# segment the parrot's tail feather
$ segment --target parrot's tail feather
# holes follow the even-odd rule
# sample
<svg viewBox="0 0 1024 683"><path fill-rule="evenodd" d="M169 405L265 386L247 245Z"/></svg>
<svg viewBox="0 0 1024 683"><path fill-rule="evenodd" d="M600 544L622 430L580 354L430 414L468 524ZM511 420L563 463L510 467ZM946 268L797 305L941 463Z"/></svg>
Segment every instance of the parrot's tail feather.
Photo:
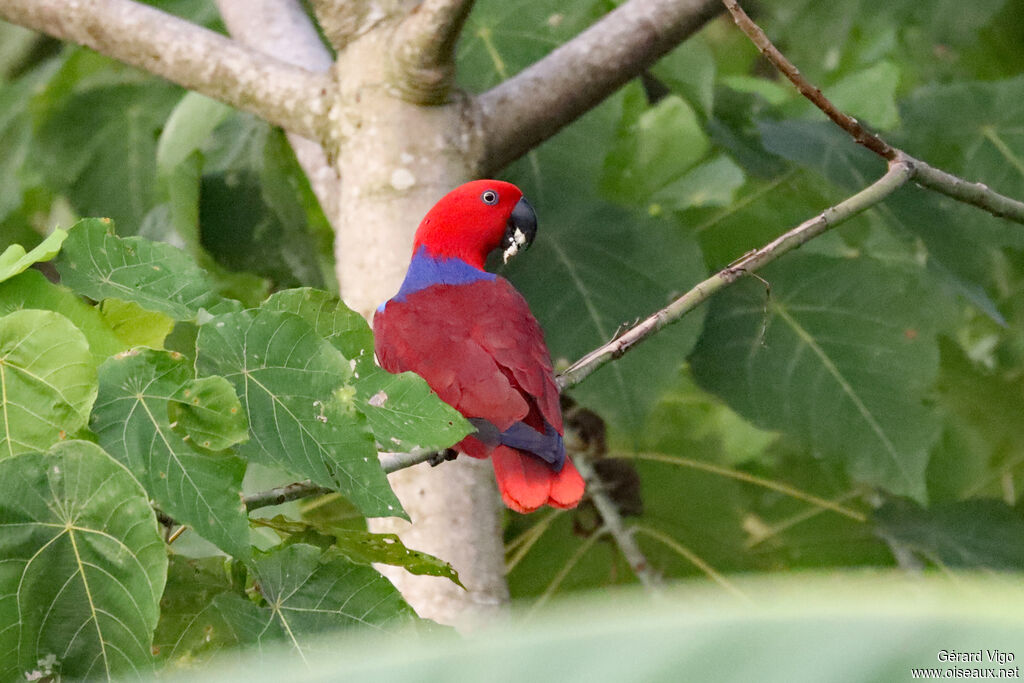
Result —
<svg viewBox="0 0 1024 683"><path fill-rule="evenodd" d="M547 464L535 456L504 446L499 446L491 453L492 460L500 493L507 506L521 513L529 513L546 504L562 508L574 508L583 495L584 481L567 457L561 472L556 472Z"/></svg>
<svg viewBox="0 0 1024 683"><path fill-rule="evenodd" d="M585 485L582 477L570 459L566 456L563 468L552 479L548 503L555 507L566 509L574 508L580 501L584 492Z"/></svg>

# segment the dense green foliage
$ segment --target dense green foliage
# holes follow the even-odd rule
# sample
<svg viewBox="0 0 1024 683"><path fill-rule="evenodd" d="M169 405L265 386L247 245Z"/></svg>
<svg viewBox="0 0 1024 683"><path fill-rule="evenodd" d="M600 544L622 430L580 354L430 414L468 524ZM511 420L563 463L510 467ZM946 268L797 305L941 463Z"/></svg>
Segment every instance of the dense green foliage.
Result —
<svg viewBox="0 0 1024 683"><path fill-rule="evenodd" d="M375 368L368 325L334 296L330 230L280 130L94 54L0 26L0 681L50 669L74 677L193 665L229 648L283 643L307 657L328 646L315 637L336 626L390 630L417 619L370 562L386 562L457 579L446 564L365 532L364 517L403 514L376 461L376 449L446 448L467 432L466 424L412 375L393 377ZM1019 505L1024 438L1024 228L912 186L734 287L569 392L608 424L607 451L639 541L656 571L670 578L749 572L833 568L1024 570L1024 516ZM661 61L645 75L506 171L539 210L541 229L534 248L503 271L528 296L558 364L569 363L716 270L875 180L885 168L769 72L745 37L721 19ZM1024 8L1019 0L952 3L773 0L756 17L785 52L841 106L917 157L1018 199L1024 198ZM514 597L543 600L555 592L632 583L633 577L611 541L595 535L595 511L585 503L578 511L508 516L509 579ZM607 1L480 0L460 43L459 76L463 88L480 92L536 60L610 8ZM304 478L339 492L318 501L246 513L242 496ZM211 3L179 0L152 3L217 28ZM191 528L169 547L161 541L161 521ZM671 627L688 639L701 620ZM764 624L746 623L752 637L766 636ZM819 621L796 619L809 634ZM842 642L872 629L857 625ZM919 637L947 637L943 626Z"/></svg>

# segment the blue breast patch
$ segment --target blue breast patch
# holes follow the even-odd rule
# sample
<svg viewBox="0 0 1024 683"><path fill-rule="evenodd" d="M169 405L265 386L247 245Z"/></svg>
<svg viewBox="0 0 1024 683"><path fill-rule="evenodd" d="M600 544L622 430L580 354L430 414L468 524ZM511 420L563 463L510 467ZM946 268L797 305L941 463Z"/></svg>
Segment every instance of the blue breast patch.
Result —
<svg viewBox="0 0 1024 683"><path fill-rule="evenodd" d="M391 300L403 302L408 295L434 285L442 284L453 285L460 285L482 280L495 280L495 275L478 269L458 258L436 258L429 255L425 246L421 246L414 255L399 291ZM387 301L378 307L377 311L384 311Z"/></svg>

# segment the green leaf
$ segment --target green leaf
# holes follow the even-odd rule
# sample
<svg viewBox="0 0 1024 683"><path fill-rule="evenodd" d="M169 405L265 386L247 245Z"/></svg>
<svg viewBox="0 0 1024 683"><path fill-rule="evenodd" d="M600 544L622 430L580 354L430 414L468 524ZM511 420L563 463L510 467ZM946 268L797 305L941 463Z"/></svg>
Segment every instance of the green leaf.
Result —
<svg viewBox="0 0 1024 683"><path fill-rule="evenodd" d="M177 559L172 565L173 601L167 608L170 612L157 634L162 656L181 666L205 660L214 654L236 645L255 646L262 650L269 648L286 648L308 664L330 654L318 646L317 636L339 629L360 629L373 632L392 631L416 621L415 615L388 580L371 568L354 564L335 554L325 553L311 545L296 543L257 553L251 566L258 603L231 592L216 562ZM241 652L229 652L229 658L237 663L249 660ZM195 582L194 592L188 591L190 582Z"/></svg>
<svg viewBox="0 0 1024 683"><path fill-rule="evenodd" d="M442 449L452 445L474 430L472 426L455 410L437 398L423 379L413 373L391 374L381 369L373 360L373 335L364 318L350 309L337 297L324 291L304 288L277 292L262 305L263 309L290 312L301 317L313 326L317 333L340 351L345 358L355 361L353 383L360 412L366 416L377 441L386 450Z"/></svg>
<svg viewBox="0 0 1024 683"><path fill-rule="evenodd" d="M108 298L103 301L101 308L102 317L125 347L145 346L158 349L162 348L164 340L171 332L174 326L174 320L162 313L147 311L137 304L114 298Z"/></svg>
<svg viewBox="0 0 1024 683"><path fill-rule="evenodd" d="M247 518L241 498L241 485L246 463L232 453L213 453L197 450L173 428L169 414L170 404L179 400L185 388L194 385L192 366L179 354L153 350L135 350L109 360L100 367L100 389L91 425L102 447L135 472L162 510L180 522L192 526L200 535L235 557L247 558L250 549Z"/></svg>
<svg viewBox="0 0 1024 683"><path fill-rule="evenodd" d="M953 576L953 580L938 576L908 577L891 573L864 575L805 572L793 577L759 576L737 582L749 600L740 599L707 582L693 582L669 588L655 601L638 591L605 592L582 599L566 600L529 615L529 629L519 619L497 624L470 638L453 638L443 634L403 642L398 654L392 634L355 639L340 634L317 643L331 655L311 660L302 675L309 680L358 680L442 682L493 677L511 681L549 680L555 671L565 671L578 680L678 681L682 674L694 680L733 683L755 680L773 683L820 680L877 683L910 680L912 669L942 669L993 668L997 677L1014 678L1019 662L1019 643L1024 636L1024 591L1008 577ZM212 680L276 681L291 678L302 664L294 653L280 652L239 666L234 660L203 672ZM937 659L952 650L959 653L992 651L994 661L961 664ZM1003 655L1003 662L995 661L995 649Z"/></svg>
<svg viewBox="0 0 1024 683"><path fill-rule="evenodd" d="M924 249L930 270L996 320L1001 319L984 288L991 274L993 249L1000 246L1024 246L1024 237L1017 231L1008 231L1003 223L974 208L916 187L906 187L887 199L886 203L861 217L856 222L870 221L882 229L891 230L908 244L908 251ZM859 191L883 173L884 168L880 160L863 148L851 143L848 136L830 123L784 121L757 123L765 147L778 155L820 172L845 192ZM824 196L819 205L807 208L802 219L839 199L834 189L817 190ZM761 203L778 211L781 197L771 198L765 197ZM733 218L740 221L750 216L742 214ZM972 239L964 240L964 234L970 234ZM797 206L791 202L789 211Z"/></svg>
<svg viewBox="0 0 1024 683"><path fill-rule="evenodd" d="M85 219L72 228L56 264L63 283L75 291L96 300L115 298L135 303L147 310L165 314L176 320L193 320L201 308L210 308L224 300L214 294L207 276L185 253L174 247L137 237L121 238L115 235L110 221L102 219Z"/></svg>
<svg viewBox="0 0 1024 683"><path fill-rule="evenodd" d="M466 27L458 44L458 77L461 85L473 92L481 92L494 86L528 66L586 27L607 10L605 4L596 0L568 3L553 0L481 0L467 19Z"/></svg>
<svg viewBox="0 0 1024 683"><path fill-rule="evenodd" d="M317 334L329 342L348 360L355 360L358 364L372 363L374 342L372 331L364 318L358 313L349 308L336 296L325 291L309 288L299 288L275 292L259 307L264 310L292 313L302 318L313 327Z"/></svg>
<svg viewBox="0 0 1024 683"><path fill-rule="evenodd" d="M770 297L763 283L748 278L714 298L704 332L691 360L697 382L722 397L730 406L762 428L784 431L802 439L814 452L841 460L855 479L921 500L926 499L924 476L929 450L938 436L938 418L922 401L937 376L938 350L935 336L948 304L937 298L921 275L862 258L844 260L804 255L788 257L760 273L771 286Z"/></svg>
<svg viewBox="0 0 1024 683"><path fill-rule="evenodd" d="M242 453L252 460L278 467L346 494L366 516L399 516L404 514L380 467L372 435L363 416L356 408L351 397L352 368L336 349L316 334L315 330L297 315L262 309L252 313L233 313L217 316L199 328L196 367L201 374L219 374L230 380L248 413L252 439L240 447Z"/></svg>
<svg viewBox="0 0 1024 683"><path fill-rule="evenodd" d="M108 216L134 234L155 200L156 154L157 134L171 108L180 97L180 89L154 79L144 83L105 85L76 90L59 104L41 125L36 140L35 160L52 184L66 192L80 215Z"/></svg>
<svg viewBox="0 0 1024 683"><path fill-rule="evenodd" d="M464 588L454 568L448 563L429 554L407 548L395 534L379 534L347 529L335 529L331 531L336 541L334 548L348 560L354 563L369 566L374 563L381 563L401 567L413 574L445 577Z"/></svg>
<svg viewBox="0 0 1024 683"><path fill-rule="evenodd" d="M204 450L220 451L248 440L248 424L240 402L231 384L223 377L213 376L187 380L181 385L168 406L170 418L177 428L187 434L187 439Z"/></svg>
<svg viewBox="0 0 1024 683"><path fill-rule="evenodd" d="M30 251L26 252L22 246L15 244L10 246L0 254L0 283L22 272L35 263L50 260L59 252L61 245L67 236L67 232L56 228L52 233Z"/></svg>
<svg viewBox="0 0 1024 683"><path fill-rule="evenodd" d="M243 640L238 631L220 614L217 601L230 597L243 599L236 595L224 595L232 590L225 558L217 556L194 559L171 554L166 586L161 601L160 619L154 635L153 648L156 658L172 668L194 668L216 655L243 644L255 643L255 638ZM253 603L249 604L258 616L258 609Z"/></svg>
<svg viewBox="0 0 1024 683"><path fill-rule="evenodd" d="M665 393L654 409L643 431L645 450L664 453L673 453L691 457L701 449L701 445L708 444L704 450L718 456L716 460L728 464L740 464L757 458L778 438L777 434L764 431L753 426L720 401L697 386L690 374L684 372L671 390Z"/></svg>
<svg viewBox="0 0 1024 683"><path fill-rule="evenodd" d="M691 103L697 106L706 119L710 114L713 106L714 83L717 68L708 42L701 33L689 38L654 64L651 69L652 75L664 83Z"/></svg>
<svg viewBox="0 0 1024 683"><path fill-rule="evenodd" d="M385 451L406 452L421 449L443 449L453 445L475 430L458 411L441 401L422 378L410 371L395 375L368 365L357 370L359 375L353 379L359 410L366 416L377 441Z"/></svg>
<svg viewBox="0 0 1024 683"><path fill-rule="evenodd" d="M309 522L292 520L281 514L271 518L254 519L253 523L272 529L284 538L290 538L317 545L322 545L322 540L327 536L326 544L353 563L368 566L378 563L401 567L413 574L445 577L464 588L451 564L429 554L407 548L397 535L373 533L360 529L345 528L334 523L314 519Z"/></svg>
<svg viewBox="0 0 1024 683"><path fill-rule="evenodd" d="M40 309L56 312L69 319L85 336L95 365L99 365L108 357L125 349L125 345L114 333L96 307L89 305L67 288L51 283L42 273L35 270L29 270L0 284L0 315L22 309Z"/></svg>
<svg viewBox="0 0 1024 683"><path fill-rule="evenodd" d="M165 176L171 173L194 152L201 149L214 130L233 110L227 105L195 92L189 92L184 95L175 107L165 123L158 142L156 153L156 162L159 173Z"/></svg>
<svg viewBox="0 0 1024 683"><path fill-rule="evenodd" d="M828 96L839 109L863 121L874 128L887 131L899 125L900 120L895 97L900 78L900 68L891 61L881 61L867 68L844 77L826 90Z"/></svg>
<svg viewBox="0 0 1024 683"><path fill-rule="evenodd" d="M165 549L146 493L129 471L91 442L73 441L57 445L49 453L26 453L0 462L0 580L0 679L24 680L26 674L39 668L41 659L48 662L67 679L111 679L115 674L139 673L150 668L150 642L159 614L159 600L164 586L167 563Z"/></svg>
<svg viewBox="0 0 1024 683"><path fill-rule="evenodd" d="M987 569L1001 571L1021 571L1024 567L1024 547L1020 543L1024 530L1024 516L1021 511L996 500L970 500L933 506L927 509L922 508L911 501L896 499L888 501L872 515L878 532L883 538L907 547L925 559L941 567L964 569Z"/></svg>
<svg viewBox="0 0 1024 683"><path fill-rule="evenodd" d="M84 426L97 392L96 369L85 337L66 317L50 311L24 310L8 314L0 319L0 454L2 458L25 452L45 449Z"/></svg>
<svg viewBox="0 0 1024 683"><path fill-rule="evenodd" d="M737 191L744 183L746 179L744 172L735 162L725 155L720 155L700 164L656 192L651 198L652 205L659 204L678 211L693 208L727 206L733 202Z"/></svg>
<svg viewBox="0 0 1024 683"><path fill-rule="evenodd" d="M287 633L292 646L304 659L309 650L309 637L339 628L368 627L374 630L391 630L410 623L416 615L388 580L372 568L353 564L343 558L304 543L278 547L267 553L257 552L252 568L258 589L267 605L260 610L267 627L277 627L280 633Z"/></svg>
<svg viewBox="0 0 1024 683"><path fill-rule="evenodd" d="M309 187L308 180L299 166L283 132L253 115L234 113L219 126L205 150L199 204L202 244L222 266L233 271L247 271L271 279L277 288L307 285L322 287L335 281L330 261L333 254L333 234Z"/></svg>
<svg viewBox="0 0 1024 683"><path fill-rule="evenodd" d="M695 112L687 102L678 96L668 96L649 108L640 103L637 96L627 97L627 108L622 120L618 145L608 153L605 178L602 187L611 197L624 202L646 197L681 176L703 158L709 149L710 143Z"/></svg>

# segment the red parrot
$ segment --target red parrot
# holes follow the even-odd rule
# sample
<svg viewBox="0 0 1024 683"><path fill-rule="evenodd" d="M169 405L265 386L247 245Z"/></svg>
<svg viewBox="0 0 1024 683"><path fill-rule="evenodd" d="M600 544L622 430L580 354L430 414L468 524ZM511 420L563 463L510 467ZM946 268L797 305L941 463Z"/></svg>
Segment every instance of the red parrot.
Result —
<svg viewBox="0 0 1024 683"><path fill-rule="evenodd" d="M515 184L494 180L479 180L462 185L441 199L426 215L416 232L410 266L398 294L377 309L374 317L375 351L381 367L391 372L413 371L421 376L441 399L462 413L478 430L453 448L475 458L491 457L500 493L507 507L526 514L546 504L562 508L575 508L584 493L584 481L565 453L559 395L543 333L522 295L505 279L484 270L485 258L494 250L501 247L505 261L532 242L538 228L534 211Z"/></svg>

